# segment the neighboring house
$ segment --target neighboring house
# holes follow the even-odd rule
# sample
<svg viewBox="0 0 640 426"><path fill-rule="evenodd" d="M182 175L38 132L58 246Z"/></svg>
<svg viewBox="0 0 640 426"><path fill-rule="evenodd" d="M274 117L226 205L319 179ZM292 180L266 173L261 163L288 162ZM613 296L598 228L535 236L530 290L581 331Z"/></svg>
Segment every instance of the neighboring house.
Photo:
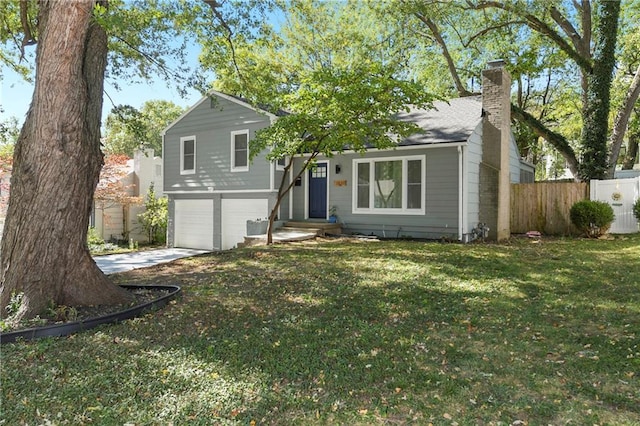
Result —
<svg viewBox="0 0 640 426"><path fill-rule="evenodd" d="M347 152L329 158L319 157L317 167L305 173L283 200L278 213L279 220L326 220L334 206L344 232L385 237L446 238L468 241L473 239L479 223L485 223L494 238L503 238L509 231L509 200L510 182L533 182L534 170L532 165L522 162L509 125L503 132L502 125L510 123L510 77L499 62L484 72L483 96L454 99L447 103L438 101L434 110L414 110L401 115L401 119L417 123L425 131L403 140L395 149L369 151L363 155ZM164 190L169 199L168 246L215 249L231 249L244 239L247 221L266 218L275 202L283 171L282 165L267 161L263 152L249 162L248 143L258 130L270 125L278 117L254 108L240 99L213 91L187 111L164 131ZM294 169L288 179L292 179L304 164L305 156L294 159Z"/></svg>
<svg viewBox="0 0 640 426"><path fill-rule="evenodd" d="M154 149L143 151L135 151L134 157L121 166L121 169L112 174L111 180L117 180L117 182L100 182L98 186L111 185L116 187L112 192L116 195L111 198L107 196L102 199L95 199L90 221L90 226L94 227L98 236L108 241L125 240L132 239L139 242L147 242L148 236L138 221L137 216L144 211L144 199L150 186L154 186L155 195L159 197L163 195L162 168L162 158L154 156Z"/></svg>

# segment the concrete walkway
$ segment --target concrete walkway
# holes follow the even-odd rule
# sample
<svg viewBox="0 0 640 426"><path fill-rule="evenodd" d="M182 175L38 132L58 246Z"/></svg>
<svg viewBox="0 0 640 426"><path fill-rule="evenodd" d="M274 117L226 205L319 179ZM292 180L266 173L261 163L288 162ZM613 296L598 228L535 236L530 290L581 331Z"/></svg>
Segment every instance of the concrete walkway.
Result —
<svg viewBox="0 0 640 426"><path fill-rule="evenodd" d="M177 259L194 256L200 254L207 253L207 250L188 249L176 248L168 248L166 249L161 249L136 252L97 256L94 259L99 268L106 274L128 271L135 269L148 267L163 263L167 263Z"/></svg>

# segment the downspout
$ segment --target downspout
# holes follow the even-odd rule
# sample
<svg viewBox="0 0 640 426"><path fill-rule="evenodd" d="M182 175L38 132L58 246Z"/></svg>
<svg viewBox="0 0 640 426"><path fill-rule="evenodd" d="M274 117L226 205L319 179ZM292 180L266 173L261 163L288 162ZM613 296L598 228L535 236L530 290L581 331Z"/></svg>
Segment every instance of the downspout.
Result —
<svg viewBox="0 0 640 426"><path fill-rule="evenodd" d="M458 237L459 241L463 241L464 231L464 217L465 209L463 204L465 199L464 194L465 186L464 181L463 160L463 148L460 146L458 146L458 165L459 171L458 175L459 183L459 192L458 201L459 205L458 212L458 231L459 235Z"/></svg>

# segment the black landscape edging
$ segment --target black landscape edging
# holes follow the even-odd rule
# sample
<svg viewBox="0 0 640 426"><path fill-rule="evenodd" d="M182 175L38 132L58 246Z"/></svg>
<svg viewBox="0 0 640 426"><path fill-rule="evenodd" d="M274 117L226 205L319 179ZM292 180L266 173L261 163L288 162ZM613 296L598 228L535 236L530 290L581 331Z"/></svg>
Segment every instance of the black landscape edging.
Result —
<svg viewBox="0 0 640 426"><path fill-rule="evenodd" d="M170 293L152 301L118 312L99 317L91 318L81 321L71 322L42 327L38 327L20 330L14 332L0 333L0 344L12 343L19 339L24 341L47 337L61 337L94 328L100 325L119 322L139 316L148 311L159 309L165 306L180 293L181 287L173 285L119 285L126 289L161 289L170 290Z"/></svg>

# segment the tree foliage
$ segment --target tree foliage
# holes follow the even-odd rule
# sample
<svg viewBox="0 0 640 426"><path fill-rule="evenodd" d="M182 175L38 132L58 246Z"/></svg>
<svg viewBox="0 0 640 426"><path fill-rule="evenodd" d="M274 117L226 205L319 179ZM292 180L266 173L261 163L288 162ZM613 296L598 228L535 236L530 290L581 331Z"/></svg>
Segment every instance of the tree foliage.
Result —
<svg viewBox="0 0 640 426"><path fill-rule="evenodd" d="M100 172L100 178L94 196L97 205L101 208L106 208L116 204L125 205L141 201L136 197L131 195L132 191L133 182L129 183L125 181L126 176L131 173L131 169L128 165L129 159L126 155L118 154L114 154L105 156L104 164Z"/></svg>
<svg viewBox="0 0 640 426"><path fill-rule="evenodd" d="M145 208L144 212L138 215L138 220L147 233L149 241L152 245L159 242L164 242L167 227L168 217L168 199L165 197L157 197L153 185L151 185L146 195L144 204Z"/></svg>
<svg viewBox="0 0 640 426"><path fill-rule="evenodd" d="M152 148L157 155L162 156L162 131L184 112L183 108L170 101L162 100L152 100L145 102L139 110L129 105L120 105L112 109L106 120L103 142L105 152L111 154L124 154L132 158L135 150Z"/></svg>
<svg viewBox="0 0 640 426"><path fill-rule="evenodd" d="M630 1L544 1L540 0L522 1L457 0L448 2L403 0L397 8L395 4L372 2L380 18L394 26L399 34L407 34L415 40L419 49L413 58L415 67L424 71L423 77L439 84L442 92L462 96L478 90L477 77L487 60L498 58L505 59L516 87L513 105L519 109L512 116L530 130L518 125L519 147L529 159L537 162L538 138L543 138L562 154L575 176L585 179L610 175L617 161L618 152L612 148L621 143L629 117L624 115L616 123L617 130L610 128L613 115L636 103L637 95L629 96L615 106L617 110L610 114L608 100L613 89L625 92L632 80L611 89L615 63L630 71L631 77L640 75L639 63L628 51L637 52L637 43L627 42L637 33L638 3Z"/></svg>
<svg viewBox="0 0 640 426"><path fill-rule="evenodd" d="M296 178L315 165L318 155L330 156L348 149L363 153L368 148L389 148L401 138L420 130L415 125L397 119L395 115L412 105L427 108L434 98L417 82L409 78L400 65L407 59L402 49L369 26L372 21L365 19L368 12L360 3L349 3L342 7L338 4L311 0L290 1L283 5L287 20L278 33L265 29L253 40L246 40L241 36L232 40L212 40L206 44L203 56L220 78L216 85L223 91L246 98L250 102L281 116L271 126L259 132L250 143L250 157L254 158L267 149L269 160L288 159L279 188L277 201L270 215L269 242L274 219L281 201L293 186ZM306 158L296 177L287 181L294 157ZM220 46L224 46L228 46L225 55L220 55Z"/></svg>
<svg viewBox="0 0 640 426"><path fill-rule="evenodd" d="M186 40L182 33L195 6L196 1L132 0L93 0L63 1L8 0L0 3L2 22L0 29L0 62L31 78L29 66L23 66L21 60L31 56L36 69L34 95L26 120L16 144L11 194L2 243L1 258L0 307L7 306L13 293L24 294L15 321L35 316L50 303L73 306L120 303L131 297L117 286L113 286L92 260L85 243L90 210L103 159L100 149L100 122L105 74L107 79L143 80L159 74L179 87L193 83L184 67L170 68L167 64L167 56L179 64L184 64ZM34 56L29 45L37 45Z"/></svg>

